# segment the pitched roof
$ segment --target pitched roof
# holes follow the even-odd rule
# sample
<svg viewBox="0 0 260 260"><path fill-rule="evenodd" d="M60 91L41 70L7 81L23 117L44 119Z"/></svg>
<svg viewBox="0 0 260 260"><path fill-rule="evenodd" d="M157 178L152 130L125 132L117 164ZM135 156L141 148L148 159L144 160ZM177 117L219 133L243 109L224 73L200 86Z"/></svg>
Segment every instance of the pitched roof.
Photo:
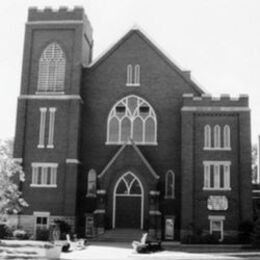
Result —
<svg viewBox="0 0 260 260"><path fill-rule="evenodd" d="M179 65L177 67L176 63L178 63L172 59L169 54L162 50L162 48L158 46L158 44L154 43L156 42L150 38L144 30L139 27L135 26L133 27L125 34L115 43L102 53L86 67L93 69L97 66L107 58L115 51L129 38L135 33L139 35L159 56L175 71L199 94L202 94L207 92L200 87L191 79L186 76L187 71L182 69L181 69Z"/></svg>
<svg viewBox="0 0 260 260"><path fill-rule="evenodd" d="M160 178L154 170L150 164L142 153L138 147L132 139L130 139L130 144L139 156L140 158L146 166L151 174L152 174L155 179L159 179ZM121 146L112 158L108 163L103 170L98 176L98 178L101 178L107 171L112 165L123 151L126 147L128 145L126 142L125 144Z"/></svg>

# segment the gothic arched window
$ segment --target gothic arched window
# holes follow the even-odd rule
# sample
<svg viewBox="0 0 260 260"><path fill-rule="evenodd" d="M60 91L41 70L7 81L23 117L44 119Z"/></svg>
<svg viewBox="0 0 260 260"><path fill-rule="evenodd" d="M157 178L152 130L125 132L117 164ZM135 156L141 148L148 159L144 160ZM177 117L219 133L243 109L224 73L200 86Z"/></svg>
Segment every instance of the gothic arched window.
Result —
<svg viewBox="0 0 260 260"><path fill-rule="evenodd" d="M230 127L227 125L225 125L223 131L223 144L224 148L230 148L231 144L230 146Z"/></svg>
<svg viewBox="0 0 260 260"><path fill-rule="evenodd" d="M60 45L54 42L48 45L43 51L40 57L39 62L38 81L38 85L37 90L41 92L63 92L64 90L65 69L66 65L66 60L65 55Z"/></svg>
<svg viewBox="0 0 260 260"><path fill-rule="evenodd" d="M215 125L214 128L214 148L221 148L221 129L219 125Z"/></svg>
<svg viewBox="0 0 260 260"><path fill-rule="evenodd" d="M153 109L150 104L143 99L134 95L130 95L122 99L115 104L111 110L108 117L107 126L107 144L119 144L130 143L131 138L136 144L149 145L157 145L157 124L156 115Z"/></svg>
<svg viewBox="0 0 260 260"><path fill-rule="evenodd" d="M91 169L88 173L88 183L87 192L87 196L92 197L96 196L96 173L94 169Z"/></svg>
<svg viewBox="0 0 260 260"><path fill-rule="evenodd" d="M204 148L211 148L211 127L208 125L207 124L204 128Z"/></svg>
<svg viewBox="0 0 260 260"><path fill-rule="evenodd" d="M174 198L175 196L175 175L173 171L170 170L166 173L165 178L165 198Z"/></svg>

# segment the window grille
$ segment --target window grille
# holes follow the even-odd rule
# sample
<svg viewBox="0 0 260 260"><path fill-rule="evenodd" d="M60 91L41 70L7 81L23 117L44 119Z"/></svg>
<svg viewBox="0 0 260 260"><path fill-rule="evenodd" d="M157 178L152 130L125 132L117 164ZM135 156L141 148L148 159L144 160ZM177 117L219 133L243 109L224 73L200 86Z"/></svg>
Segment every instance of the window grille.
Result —
<svg viewBox="0 0 260 260"><path fill-rule="evenodd" d="M41 92L63 92L64 90L65 69L66 65L66 60L65 55L59 44L55 43L51 43L46 47L41 55L39 62L38 81L38 91Z"/></svg>
<svg viewBox="0 0 260 260"><path fill-rule="evenodd" d="M231 162L229 161L205 161L203 162L204 166L204 185L203 189L206 190L210 189L215 190L229 190L231 189L230 184L230 168Z"/></svg>
<svg viewBox="0 0 260 260"><path fill-rule="evenodd" d="M56 163L32 163L32 180L31 187L57 187L57 170L58 164Z"/></svg>
<svg viewBox="0 0 260 260"><path fill-rule="evenodd" d="M134 95L130 95L117 102L113 107L110 112L108 117L107 126L107 144L119 144L130 143L131 138L136 144L147 145L157 145L157 124L156 115L153 109L150 104L143 99Z"/></svg>

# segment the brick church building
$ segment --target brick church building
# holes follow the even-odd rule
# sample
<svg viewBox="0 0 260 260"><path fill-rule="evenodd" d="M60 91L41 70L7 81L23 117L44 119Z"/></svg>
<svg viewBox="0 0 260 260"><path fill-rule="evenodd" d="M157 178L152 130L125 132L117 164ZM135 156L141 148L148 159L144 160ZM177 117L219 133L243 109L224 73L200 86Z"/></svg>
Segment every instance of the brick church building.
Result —
<svg viewBox="0 0 260 260"><path fill-rule="evenodd" d="M30 8L26 25L21 88L18 104L14 156L22 165L27 178L21 188L29 207L24 209L19 216L19 224L32 232L42 228L48 228L55 219L63 219L72 225L75 231L83 236L94 236L112 229L126 228L148 230L150 234L164 239L178 240L190 231L191 226L199 227L205 233L218 234L220 241L227 235L236 233L240 222L252 218L251 187L251 167L250 112L247 96L242 95L238 98L230 98L227 94L215 99L206 93L191 79L189 71L183 71L164 54L145 33L135 27L129 31L112 47L100 57L93 61L92 56L93 45L92 28L82 8L52 10L48 8L41 10Z"/></svg>

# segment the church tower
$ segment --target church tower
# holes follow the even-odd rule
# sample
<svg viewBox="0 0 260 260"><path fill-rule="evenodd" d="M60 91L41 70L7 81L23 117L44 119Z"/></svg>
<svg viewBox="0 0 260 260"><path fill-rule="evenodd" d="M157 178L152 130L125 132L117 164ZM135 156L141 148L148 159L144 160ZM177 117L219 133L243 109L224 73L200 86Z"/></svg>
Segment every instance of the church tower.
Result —
<svg viewBox="0 0 260 260"><path fill-rule="evenodd" d="M62 6L59 10L30 8L26 25L21 88L18 104L14 157L22 164L26 178L22 188L23 196L30 206L25 209L20 217L20 225L27 228L31 227L33 232L45 225L48 229L52 219L58 218L65 218L70 224L75 225L78 164L80 118L82 101L81 94L81 78L83 65L87 65L91 62L93 41L92 36L92 29L82 7L77 7L71 10Z"/></svg>

